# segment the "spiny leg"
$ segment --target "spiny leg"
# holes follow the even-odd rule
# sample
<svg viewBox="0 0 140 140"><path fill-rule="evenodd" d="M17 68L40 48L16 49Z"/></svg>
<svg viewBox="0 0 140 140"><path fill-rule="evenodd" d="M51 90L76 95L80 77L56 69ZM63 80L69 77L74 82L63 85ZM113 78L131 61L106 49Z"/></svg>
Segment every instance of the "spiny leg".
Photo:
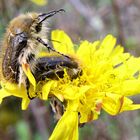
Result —
<svg viewBox="0 0 140 140"><path fill-rule="evenodd" d="M53 51L69 59L71 58L69 56L57 51L53 48L49 46L49 44L44 41L39 37L37 37L36 40L40 43L47 47L48 49Z"/></svg>

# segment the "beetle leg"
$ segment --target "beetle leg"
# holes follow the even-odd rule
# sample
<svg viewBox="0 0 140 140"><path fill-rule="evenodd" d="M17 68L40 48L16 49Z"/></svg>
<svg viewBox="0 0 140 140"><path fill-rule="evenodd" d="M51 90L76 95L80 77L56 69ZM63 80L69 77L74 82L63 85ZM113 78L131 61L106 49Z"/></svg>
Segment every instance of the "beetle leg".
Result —
<svg viewBox="0 0 140 140"><path fill-rule="evenodd" d="M62 102L55 97L51 97L50 99L50 103L52 110L54 113L54 117L57 122L60 118L61 118L63 114L65 109L64 110L64 106Z"/></svg>
<svg viewBox="0 0 140 140"><path fill-rule="evenodd" d="M26 87L28 98L31 100L35 98L36 97L31 97L30 94L29 90L30 86L30 83L28 79L26 79Z"/></svg>

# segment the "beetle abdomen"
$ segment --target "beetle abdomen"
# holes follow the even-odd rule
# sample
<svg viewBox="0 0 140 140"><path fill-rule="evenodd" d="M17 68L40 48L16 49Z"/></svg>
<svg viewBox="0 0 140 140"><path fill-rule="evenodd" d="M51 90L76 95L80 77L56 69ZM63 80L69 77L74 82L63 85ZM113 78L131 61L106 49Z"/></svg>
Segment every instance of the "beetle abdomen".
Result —
<svg viewBox="0 0 140 140"><path fill-rule="evenodd" d="M63 78L64 74L64 70L65 68L67 72L70 77L70 78L74 79L72 78L77 78L78 74L82 71L77 67L79 67L77 62L76 62L69 58L67 58L63 56L53 56L51 57L43 57L38 59L37 62L38 62L36 66L36 69L34 75L35 75L35 79L38 81L43 80L46 78L54 79Z"/></svg>

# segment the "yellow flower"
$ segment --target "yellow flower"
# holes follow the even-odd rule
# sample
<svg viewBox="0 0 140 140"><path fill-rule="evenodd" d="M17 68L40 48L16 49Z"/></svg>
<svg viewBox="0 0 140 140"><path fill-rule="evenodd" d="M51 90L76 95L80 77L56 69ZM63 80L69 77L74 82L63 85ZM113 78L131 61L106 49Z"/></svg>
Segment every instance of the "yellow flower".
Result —
<svg viewBox="0 0 140 140"><path fill-rule="evenodd" d="M75 79L71 81L67 76L57 82L57 86L60 89L52 88L51 92L56 96L60 93L69 104L69 102L73 104L70 108L68 104L66 107L66 111L57 125L50 139L55 139L61 137L61 140L70 140L72 129L77 130L77 121L72 121L71 119L76 119L76 117L72 116L71 111L76 115L77 111L77 120L80 113L79 123L85 123L97 119L100 114L101 109L103 109L107 112L112 115L116 115L124 111L131 110L140 109L140 104L133 104L133 101L129 97L140 93L140 80L139 75L140 65L140 58L136 58L128 53L124 53L123 47L116 45L116 39L111 35L107 35L103 41L96 41L92 43L85 41L81 42L79 46L78 50L75 50L74 46L71 40L63 31L58 30L52 32L52 39L62 43L53 42L54 48L58 51L71 56L77 60L78 60L79 66L82 70L82 75ZM67 128L69 129L69 134L67 131L67 137L63 136L63 131ZM77 134L74 132L72 133L75 134L75 140L77 139ZM70 115L66 114L69 112Z"/></svg>
<svg viewBox="0 0 140 140"><path fill-rule="evenodd" d="M94 42L82 41L79 46L77 50L74 47L74 45L68 35L62 31L58 30L52 32L52 40L58 40L53 42L53 45L56 50L71 57L78 63L79 67L82 71L82 74L75 79L71 80L64 68L64 78L60 78L59 80L55 80L47 79L42 82L36 83L36 81L30 70L30 67L27 65L22 65L23 70L26 75L31 83L30 94L32 97L36 92L36 96L44 100L48 100L49 95L57 97L61 102L65 101L65 108L66 110L63 115L59 121L50 138L50 140L54 140L58 139L65 140L78 140L78 124L87 122L98 119L100 112L102 109L111 115L116 115L124 111L139 109L140 108L140 104L133 104L133 101L129 97L140 93L140 59L133 56L128 53L124 53L123 47L119 45L116 45L116 39L112 35L108 35L101 41L99 40ZM12 95L20 97L23 99L22 105L22 109L26 109L29 103L29 100L24 86L23 85L20 87L16 85L2 82L2 88L0 91L0 102L4 97ZM49 54L42 53L43 57ZM41 57L41 55L38 56Z"/></svg>
<svg viewBox="0 0 140 140"><path fill-rule="evenodd" d="M136 109L140 108L140 105L134 105L132 101L127 97L137 94L139 94L140 90L140 80L139 75L140 65L140 58L136 58L128 53L123 53L123 49L120 45L116 45L116 39L111 35L107 35L103 41L96 41L92 43L87 41L83 41L79 46L78 50L75 52L74 46L72 42L68 36L62 31L57 30L52 32L52 39L53 39L58 41L62 43L53 42L54 48L66 54L72 55L80 61L80 67L84 73L80 77L72 81L65 81L65 83L61 84L61 80L58 81L58 85L63 91L62 93L65 99L70 100L74 100L74 98L79 99L79 108L84 108L85 106L91 110L88 112L92 112L99 114L100 109L102 108L112 115L115 115L123 111ZM66 47L62 50L61 45ZM82 109L77 112L84 111ZM84 110L86 111L89 109ZM70 46L67 45L70 44Z"/></svg>
<svg viewBox="0 0 140 140"><path fill-rule="evenodd" d="M37 5L42 6L46 5L48 1L46 0L30 0Z"/></svg>

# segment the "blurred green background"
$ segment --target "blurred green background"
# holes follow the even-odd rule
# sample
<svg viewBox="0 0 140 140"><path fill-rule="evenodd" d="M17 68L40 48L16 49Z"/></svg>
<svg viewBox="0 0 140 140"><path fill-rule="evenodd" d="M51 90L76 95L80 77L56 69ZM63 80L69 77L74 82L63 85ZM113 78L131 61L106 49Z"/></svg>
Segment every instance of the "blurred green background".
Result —
<svg viewBox="0 0 140 140"><path fill-rule="evenodd" d="M74 43L78 43L82 40L86 39L92 41L102 38L107 34L111 33L118 38L118 43L120 43L125 47L125 51L130 51L133 55L138 56L140 55L140 0L45 0L47 1L40 0L33 2L36 0L0 0L0 36L1 42L7 25L12 18L20 14L33 11L38 12L47 12L53 10L62 8L66 10L66 12L55 16L50 20L49 25L50 30L57 29L61 29L68 33L72 39ZM37 99L32 100L29 108L25 111L21 111L20 104L21 100L15 97L6 98L0 106L0 140L47 140L51 133L56 123L53 118L53 114L48 103ZM123 113L117 116L110 116L103 111L102 110L101 115L98 120L85 125L83 128L80 128L80 140L140 140L140 111L127 112ZM135 99L134 98L135 102L140 103L140 97L139 97Z"/></svg>

